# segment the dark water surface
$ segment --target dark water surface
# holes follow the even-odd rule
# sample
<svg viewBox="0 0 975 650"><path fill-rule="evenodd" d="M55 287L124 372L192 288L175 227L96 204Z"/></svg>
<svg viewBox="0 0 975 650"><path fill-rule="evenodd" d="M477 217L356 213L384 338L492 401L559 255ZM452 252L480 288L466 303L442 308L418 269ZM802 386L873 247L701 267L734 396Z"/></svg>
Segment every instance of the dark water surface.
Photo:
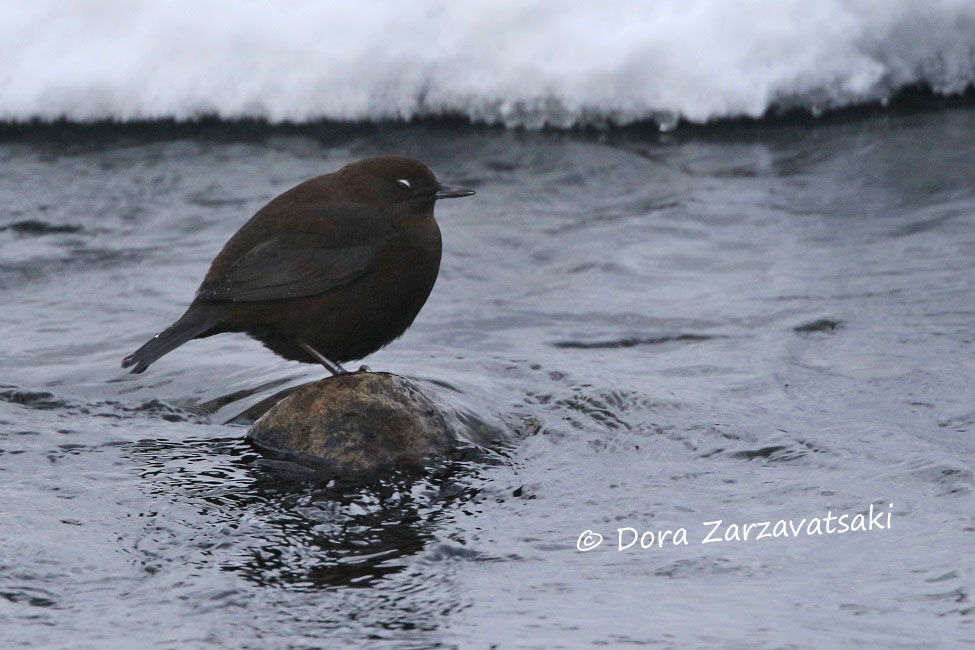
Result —
<svg viewBox="0 0 975 650"><path fill-rule="evenodd" d="M598 643L684 647L944 646L975 639L975 183L975 110L706 132L697 136L592 138L424 125L248 139L7 141L0 150L0 645L59 647L384 647L574 647ZM407 336L367 360L370 366L441 384L452 400L509 429L513 443L499 466L455 461L357 488L313 483L270 466L242 440L250 408L286 388L321 377L320 368L281 361L246 337L229 335L189 343L138 377L121 373L120 359L180 314L222 242L265 201L296 183L362 156L394 152L418 156L447 181L477 188L478 196L437 207L445 244L442 271L432 297ZM710 520L741 524L870 512L892 514L890 529L703 544ZM688 544L616 550L619 527L655 532L685 528ZM577 552L577 538L587 528L606 536L601 547Z"/></svg>

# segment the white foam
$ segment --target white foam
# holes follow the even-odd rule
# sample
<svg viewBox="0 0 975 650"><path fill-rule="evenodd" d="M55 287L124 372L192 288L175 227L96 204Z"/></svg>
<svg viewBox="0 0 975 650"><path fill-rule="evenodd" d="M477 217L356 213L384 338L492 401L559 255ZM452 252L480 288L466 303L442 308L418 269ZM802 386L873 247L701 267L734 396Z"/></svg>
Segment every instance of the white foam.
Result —
<svg viewBox="0 0 975 650"><path fill-rule="evenodd" d="M281 3L228 0L137 2L130 0L33 0L0 5L0 120L192 118L211 113L225 118L258 117L273 121L358 120L452 113L492 122L535 125L682 117L695 121L742 115L759 116L774 104L820 109L885 97L906 84L925 82L942 94L958 92L975 81L975 0L618 0L608 3L529 0L497 0L331 3L297 0Z"/></svg>

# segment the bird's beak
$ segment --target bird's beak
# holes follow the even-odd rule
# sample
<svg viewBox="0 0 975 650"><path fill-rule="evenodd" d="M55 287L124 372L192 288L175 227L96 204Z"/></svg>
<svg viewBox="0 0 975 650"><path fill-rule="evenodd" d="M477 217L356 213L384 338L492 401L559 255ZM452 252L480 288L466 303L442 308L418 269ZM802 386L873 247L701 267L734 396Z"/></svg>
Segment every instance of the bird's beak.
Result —
<svg viewBox="0 0 975 650"><path fill-rule="evenodd" d="M435 195L435 199L458 198L470 196L475 194L474 190L466 188L454 186L441 186Z"/></svg>

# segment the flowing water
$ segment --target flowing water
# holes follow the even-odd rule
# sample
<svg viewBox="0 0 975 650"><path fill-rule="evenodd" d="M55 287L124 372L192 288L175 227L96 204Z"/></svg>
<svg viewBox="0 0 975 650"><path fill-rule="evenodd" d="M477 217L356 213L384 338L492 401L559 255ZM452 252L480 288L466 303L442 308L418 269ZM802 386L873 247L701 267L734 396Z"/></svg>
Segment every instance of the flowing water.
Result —
<svg viewBox="0 0 975 650"><path fill-rule="evenodd" d="M65 127L10 136L0 147L0 637L3 647L129 648L134 647L570 647L586 645L809 647L862 644L890 647L944 646L975 639L975 466L975 110L962 109L918 114L599 136L519 132L444 124L248 131L219 125L184 136L161 130ZM182 313L213 256L236 228L268 199L298 182L360 157L395 152L422 158L445 181L477 188L476 197L437 206L445 250L439 280L426 306L406 336L368 359L369 366L413 377L509 432L496 464L458 459L365 485L336 485L280 470L243 441L247 423L280 391L322 377L321 368L282 361L245 336L225 335L187 344L136 377L119 370L121 358ZM883 528L811 535L801 520L871 512ZM744 524L782 520L802 527L797 534L742 538ZM605 537L599 547L580 553L576 544L587 529ZM630 547L630 529L655 532ZM718 543L702 543L718 519Z"/></svg>

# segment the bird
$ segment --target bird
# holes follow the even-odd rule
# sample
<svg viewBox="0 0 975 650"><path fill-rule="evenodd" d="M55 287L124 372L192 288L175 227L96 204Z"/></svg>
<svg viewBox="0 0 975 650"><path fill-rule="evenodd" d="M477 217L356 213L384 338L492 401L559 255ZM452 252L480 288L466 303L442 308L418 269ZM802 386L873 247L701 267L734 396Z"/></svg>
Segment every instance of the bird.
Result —
<svg viewBox="0 0 975 650"><path fill-rule="evenodd" d="M432 291L439 272L442 248L441 232L434 216L434 204L442 199L472 196L475 190L441 184L426 164L401 156L378 156L353 162L332 173L309 179L273 198L240 227L213 260L190 305L179 319L122 360L122 367L140 374L163 355L191 340L232 332L244 332L284 359L323 365L333 376L347 372L341 363L362 359L401 336L412 323Z"/></svg>

